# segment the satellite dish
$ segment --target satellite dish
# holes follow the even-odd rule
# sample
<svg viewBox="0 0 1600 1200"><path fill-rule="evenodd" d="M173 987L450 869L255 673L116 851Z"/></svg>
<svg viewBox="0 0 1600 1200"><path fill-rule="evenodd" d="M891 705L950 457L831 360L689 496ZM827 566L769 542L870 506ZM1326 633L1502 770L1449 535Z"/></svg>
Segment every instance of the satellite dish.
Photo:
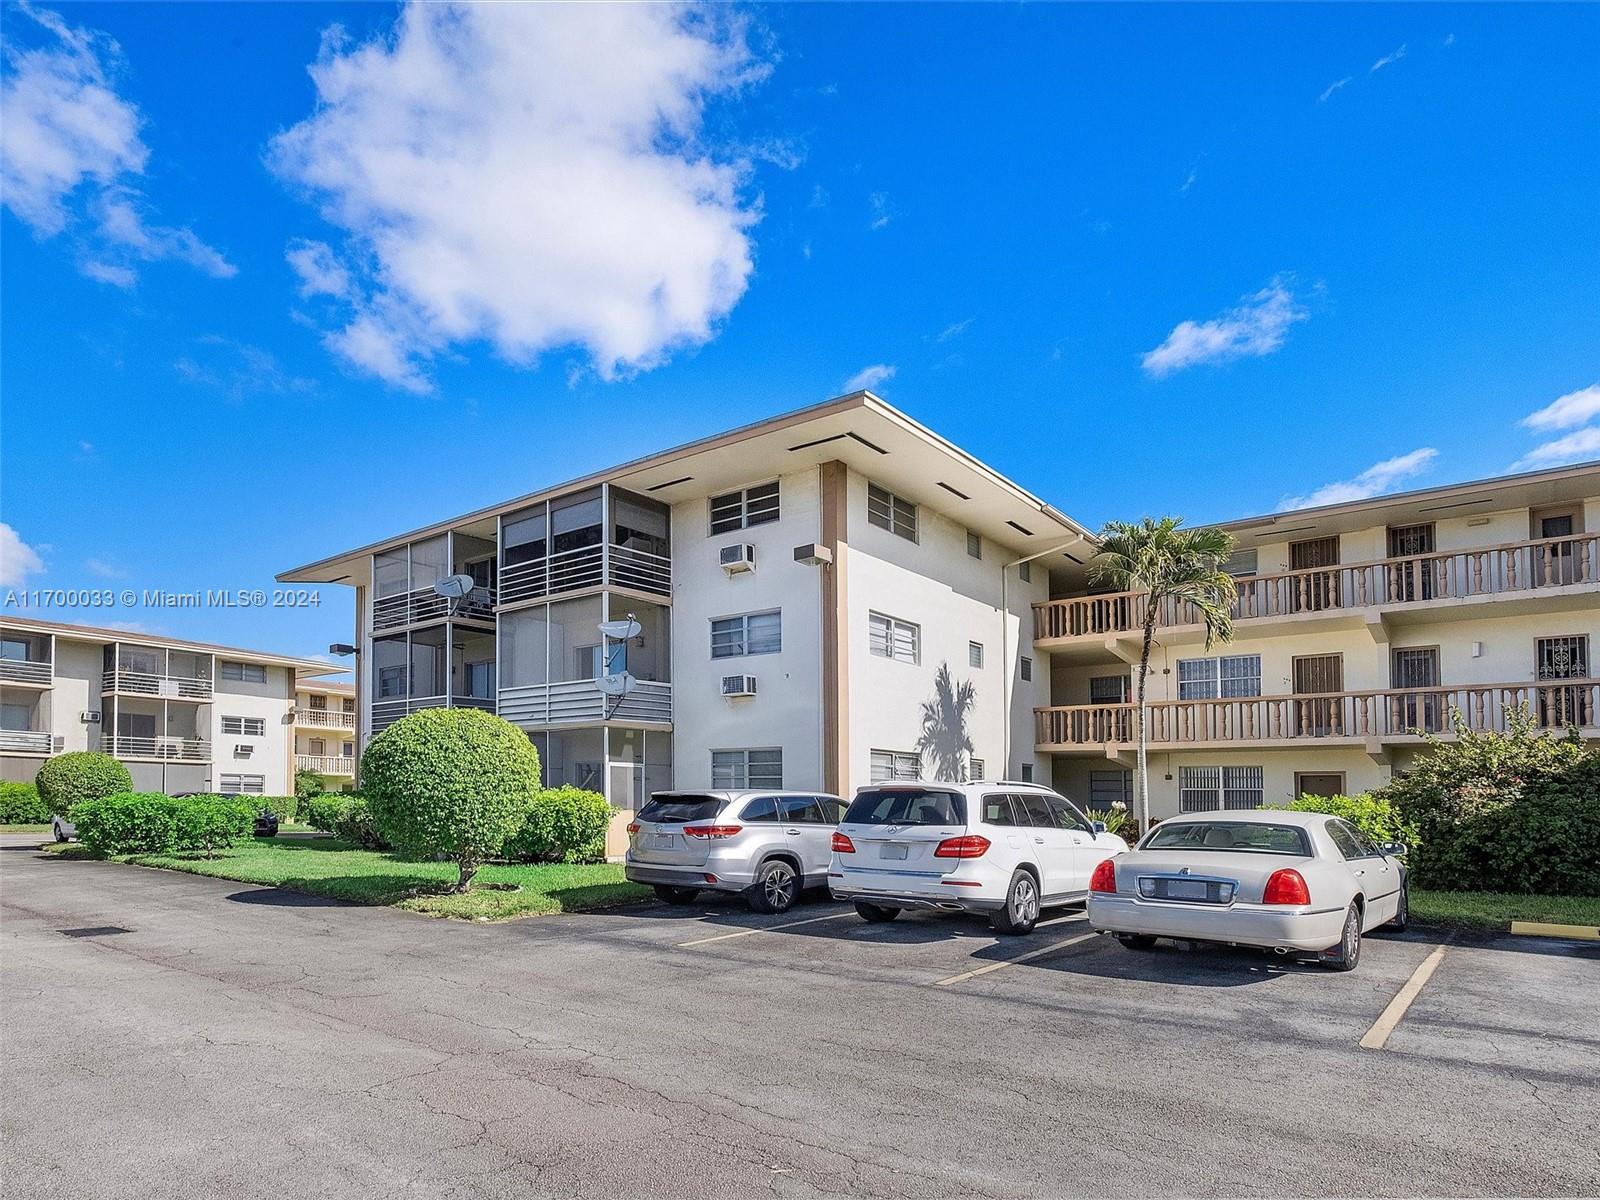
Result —
<svg viewBox="0 0 1600 1200"><path fill-rule="evenodd" d="M609 673L598 677L595 682L598 689L604 695L615 697L625 696L633 690L638 682L637 678L624 670L623 672Z"/></svg>
<svg viewBox="0 0 1600 1200"><path fill-rule="evenodd" d="M608 639L625 641L637 638L642 634L642 624L631 614L623 620L601 622L598 627L600 633Z"/></svg>
<svg viewBox="0 0 1600 1200"><path fill-rule="evenodd" d="M452 574L439 579L432 586L435 593L445 599L458 600L467 596L476 586L472 576L465 574Z"/></svg>

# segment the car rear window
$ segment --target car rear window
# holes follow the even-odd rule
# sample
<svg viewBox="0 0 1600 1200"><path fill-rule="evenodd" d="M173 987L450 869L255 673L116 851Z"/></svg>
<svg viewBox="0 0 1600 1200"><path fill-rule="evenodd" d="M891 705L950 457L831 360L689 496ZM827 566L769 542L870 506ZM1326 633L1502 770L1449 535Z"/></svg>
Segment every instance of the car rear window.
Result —
<svg viewBox="0 0 1600 1200"><path fill-rule="evenodd" d="M964 797L953 792L912 787L867 789L858 793L850 805L842 823L912 825L965 825Z"/></svg>
<svg viewBox="0 0 1600 1200"><path fill-rule="evenodd" d="M721 798L712 796L675 795L654 797L639 811L638 820L656 823L684 823L711 819L717 816L724 802Z"/></svg>
<svg viewBox="0 0 1600 1200"><path fill-rule="evenodd" d="M1185 821L1163 823L1152 831L1140 846L1140 850L1182 850L1269 853L1309 857L1312 850L1304 830L1296 826L1259 822L1226 822Z"/></svg>

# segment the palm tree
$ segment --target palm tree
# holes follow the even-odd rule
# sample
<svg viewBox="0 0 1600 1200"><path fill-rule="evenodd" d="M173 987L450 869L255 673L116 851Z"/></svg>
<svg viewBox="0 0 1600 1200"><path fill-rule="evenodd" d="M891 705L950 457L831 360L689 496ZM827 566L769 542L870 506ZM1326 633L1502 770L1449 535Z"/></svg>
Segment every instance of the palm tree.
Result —
<svg viewBox="0 0 1600 1200"><path fill-rule="evenodd" d="M1235 580L1221 568L1236 544L1232 534L1213 528L1184 529L1181 518L1165 517L1157 521L1147 517L1138 523L1108 522L1100 532L1101 546L1090 564L1090 581L1120 592L1143 593L1129 600L1140 607L1143 635L1137 682L1137 761L1139 820L1141 833L1149 827L1147 764L1146 685L1156 623L1164 603L1179 602L1193 606L1204 626L1207 651L1216 641L1229 642L1232 636L1231 608L1236 596Z"/></svg>
<svg viewBox="0 0 1600 1200"><path fill-rule="evenodd" d="M968 757L974 748L966 724L975 700L975 688L970 680L955 686L947 663L942 663L936 675L934 697L923 704L922 729L916 747L919 754L931 758L935 769L935 780L957 783L965 780Z"/></svg>

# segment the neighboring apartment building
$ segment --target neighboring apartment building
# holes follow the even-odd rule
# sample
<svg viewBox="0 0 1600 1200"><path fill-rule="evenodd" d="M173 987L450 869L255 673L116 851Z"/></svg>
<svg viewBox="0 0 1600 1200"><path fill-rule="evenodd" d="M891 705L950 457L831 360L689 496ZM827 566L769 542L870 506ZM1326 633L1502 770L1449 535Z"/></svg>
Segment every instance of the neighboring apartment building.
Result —
<svg viewBox="0 0 1600 1200"><path fill-rule="evenodd" d="M317 773L330 791L348 791L354 788L356 753L357 700L354 684L302 678L297 681L293 709L294 769Z"/></svg>
<svg viewBox="0 0 1600 1200"><path fill-rule="evenodd" d="M69 751L100 750L124 761L138 790L283 795L293 791L296 678L340 672L340 668L311 660L106 629L7 616L0 620L0 776L9 781L31 781L48 756Z"/></svg>
<svg viewBox="0 0 1600 1200"><path fill-rule="evenodd" d="M844 793L883 778L1050 778L1071 795L1102 804L1131 795L1130 661L1137 661L1136 597L1090 594L1086 571L1096 543L1085 528L875 397L858 392L300 567L280 580L353 586L359 652L356 746L408 711L451 704L493 710L526 730L540 750L547 781L601 789L620 810L617 831L648 792L669 787L783 787ZM1593 736L1597 698L1587 655L1600 613L1596 542L1584 529L1600 529L1600 469L1591 465L1235 523L1240 614L1236 644L1206 652L1186 613L1165 612L1152 681L1153 810L1276 802L1295 790L1369 787L1415 751L1411 725L1441 728L1453 704L1484 724L1499 722L1502 703L1526 699L1547 722L1573 719ZM455 606L432 586L446 574L468 574L477 586ZM606 678L626 673L635 682L624 695ZM618 636L631 615L637 636Z"/></svg>

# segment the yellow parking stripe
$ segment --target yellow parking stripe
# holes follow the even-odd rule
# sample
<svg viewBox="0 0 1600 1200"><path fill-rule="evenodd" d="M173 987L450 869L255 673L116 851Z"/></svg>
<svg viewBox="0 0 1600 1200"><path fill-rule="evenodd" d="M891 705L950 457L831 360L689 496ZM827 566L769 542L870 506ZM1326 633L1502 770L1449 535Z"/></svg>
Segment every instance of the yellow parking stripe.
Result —
<svg viewBox="0 0 1600 1200"><path fill-rule="evenodd" d="M710 937L702 938L678 943L678 947L690 947L749 935L788 929L826 921L836 920L846 916L855 916L854 912L850 911L799 921L760 927L743 929Z"/></svg>
<svg viewBox="0 0 1600 1200"><path fill-rule="evenodd" d="M1008 967L1017 965L1100 936L1091 932L1072 937L1047 947L1041 948L1010 959L995 962L937 981L932 985L941 987L948 986Z"/></svg>
<svg viewBox="0 0 1600 1200"><path fill-rule="evenodd" d="M1364 1036L1360 1039L1359 1046L1368 1049L1382 1049L1400 1021L1437 969L1446 949L1446 944L1441 944L1420 964Z"/></svg>

